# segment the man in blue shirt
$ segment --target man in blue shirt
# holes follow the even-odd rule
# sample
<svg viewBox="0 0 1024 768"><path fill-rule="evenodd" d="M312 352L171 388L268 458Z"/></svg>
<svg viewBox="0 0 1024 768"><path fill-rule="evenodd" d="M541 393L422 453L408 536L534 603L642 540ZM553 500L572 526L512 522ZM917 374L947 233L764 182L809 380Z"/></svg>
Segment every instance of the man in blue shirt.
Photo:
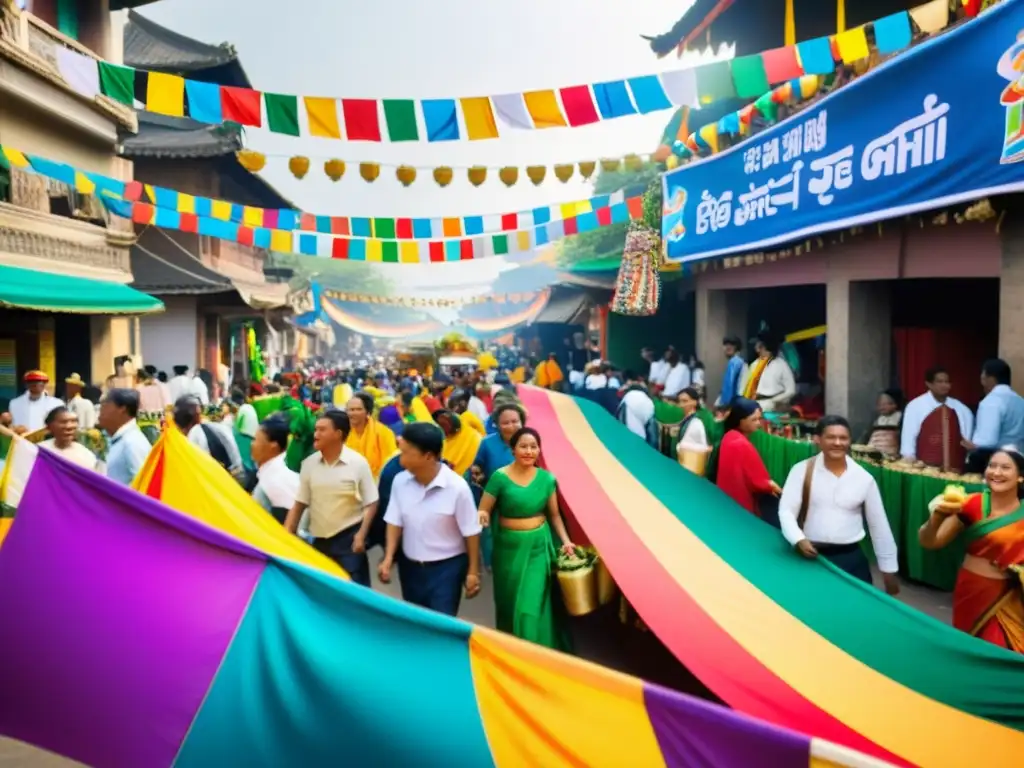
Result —
<svg viewBox="0 0 1024 768"><path fill-rule="evenodd" d="M716 408L727 409L735 398L741 394L741 388L744 383L747 366L741 354L742 342L738 337L728 336L723 339L723 349L727 362L721 392L715 404Z"/></svg>
<svg viewBox="0 0 1024 768"><path fill-rule="evenodd" d="M124 485L130 485L144 464L150 452L151 445L138 426L136 421L139 405L139 393L133 389L115 389L109 390L101 403L97 420L98 426L104 430L110 438L107 456L107 476L115 481Z"/></svg>
<svg viewBox="0 0 1024 768"><path fill-rule="evenodd" d="M963 441L964 447L971 452L967 461L967 473L983 473L993 452L1003 446L1012 445L1019 449L1024 447L1024 399L1011 389L1011 368L1003 359L989 359L982 365L981 382L985 396L979 405L973 437Z"/></svg>

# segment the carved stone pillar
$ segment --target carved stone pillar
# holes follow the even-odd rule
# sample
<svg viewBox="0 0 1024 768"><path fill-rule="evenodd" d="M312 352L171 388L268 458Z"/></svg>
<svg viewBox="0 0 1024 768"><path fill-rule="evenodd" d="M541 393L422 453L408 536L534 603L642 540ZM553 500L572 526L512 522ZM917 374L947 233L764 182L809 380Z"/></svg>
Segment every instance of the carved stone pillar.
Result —
<svg viewBox="0 0 1024 768"><path fill-rule="evenodd" d="M46 179L41 176L27 173L15 168L11 168L11 201L13 205L23 208L44 213L50 213L50 205Z"/></svg>

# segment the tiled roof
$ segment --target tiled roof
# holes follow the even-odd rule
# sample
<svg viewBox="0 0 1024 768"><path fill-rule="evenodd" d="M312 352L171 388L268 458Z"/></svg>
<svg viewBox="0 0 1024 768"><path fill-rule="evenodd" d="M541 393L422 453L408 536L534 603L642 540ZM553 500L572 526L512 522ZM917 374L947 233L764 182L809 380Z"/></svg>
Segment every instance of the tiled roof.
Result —
<svg viewBox="0 0 1024 768"><path fill-rule="evenodd" d="M130 158L146 157L165 158L209 158L230 155L242 148L240 128L229 124L213 125L198 122L188 118L170 117L139 111L139 130L137 134L124 134L121 139L121 155Z"/></svg>
<svg viewBox="0 0 1024 768"><path fill-rule="evenodd" d="M175 239L176 233L150 228L141 235L138 243L132 247L130 254L133 278L132 287L142 292L154 295L193 295L235 292L233 284L228 278L206 267L193 255L185 244Z"/></svg>
<svg viewBox="0 0 1024 768"><path fill-rule="evenodd" d="M171 72L180 74L217 67L237 60L237 54L233 46L227 43L212 45L195 40L163 27L133 11L129 11L129 21L124 30L124 63L135 68Z"/></svg>

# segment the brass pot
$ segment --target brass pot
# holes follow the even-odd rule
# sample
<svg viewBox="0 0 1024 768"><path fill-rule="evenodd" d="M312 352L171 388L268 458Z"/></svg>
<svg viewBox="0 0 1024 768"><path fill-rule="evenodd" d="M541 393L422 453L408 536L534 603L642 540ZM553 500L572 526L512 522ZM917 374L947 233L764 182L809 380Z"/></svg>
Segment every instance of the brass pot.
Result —
<svg viewBox="0 0 1024 768"><path fill-rule="evenodd" d="M558 581L566 608L569 615L574 617L583 616L593 612L599 607L596 573L594 567L588 566L574 570L557 572Z"/></svg>
<svg viewBox="0 0 1024 768"><path fill-rule="evenodd" d="M706 450L697 450L682 448L677 451L677 457L680 464L689 471L703 478L706 473L708 461L710 457L710 451Z"/></svg>
<svg viewBox="0 0 1024 768"><path fill-rule="evenodd" d="M598 602L601 607L609 604L615 600L618 590L610 572L607 567L603 559L599 557L596 563L596 585Z"/></svg>

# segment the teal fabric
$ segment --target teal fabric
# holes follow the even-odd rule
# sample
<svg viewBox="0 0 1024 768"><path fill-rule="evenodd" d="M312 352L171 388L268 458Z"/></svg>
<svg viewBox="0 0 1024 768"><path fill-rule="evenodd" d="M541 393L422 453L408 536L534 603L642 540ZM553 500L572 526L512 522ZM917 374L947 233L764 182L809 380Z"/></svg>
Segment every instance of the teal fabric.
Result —
<svg viewBox="0 0 1024 768"><path fill-rule="evenodd" d="M209 768L213 766L292 766L334 768L338 766L494 766L477 705L469 658L469 624L394 600L372 599L367 589L302 566L270 561L265 570L229 650L174 764L178 768Z"/></svg>
<svg viewBox="0 0 1024 768"><path fill-rule="evenodd" d="M778 531L743 510L714 485L680 467L677 463L651 450L615 451L622 444L623 426L594 404L578 399L577 403L601 442L615 453L617 460L688 528L729 565L794 617L863 663L914 690L956 708L1024 731L1024 657L968 636L827 565L823 557L811 562L795 554Z"/></svg>

